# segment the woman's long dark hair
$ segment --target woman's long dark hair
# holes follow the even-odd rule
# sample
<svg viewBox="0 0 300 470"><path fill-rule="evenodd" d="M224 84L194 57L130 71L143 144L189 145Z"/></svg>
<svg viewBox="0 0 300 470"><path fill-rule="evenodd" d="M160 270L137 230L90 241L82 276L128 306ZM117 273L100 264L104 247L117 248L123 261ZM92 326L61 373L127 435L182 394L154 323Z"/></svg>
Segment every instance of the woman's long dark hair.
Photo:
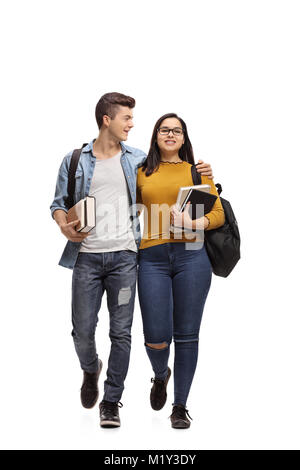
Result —
<svg viewBox="0 0 300 470"><path fill-rule="evenodd" d="M178 117L178 115L174 113L166 114L159 118L154 127L147 159L143 164L142 171L145 171L146 176L150 176L154 171L158 170L160 163L161 158L159 148L157 144L157 133L158 129L163 121L168 118L177 118L181 123L184 133L184 143L180 149L178 153L181 160L186 161L193 165L195 164L194 160L194 156L192 146L188 134L186 125L182 118Z"/></svg>

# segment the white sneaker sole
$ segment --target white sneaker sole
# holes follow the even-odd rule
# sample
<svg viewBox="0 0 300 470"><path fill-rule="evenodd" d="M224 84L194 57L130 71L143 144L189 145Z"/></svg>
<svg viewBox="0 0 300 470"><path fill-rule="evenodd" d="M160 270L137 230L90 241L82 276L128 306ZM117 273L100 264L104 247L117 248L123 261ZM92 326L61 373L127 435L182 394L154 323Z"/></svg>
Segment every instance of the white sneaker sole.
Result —
<svg viewBox="0 0 300 470"><path fill-rule="evenodd" d="M116 427L120 427L120 423L117 423L113 421L107 420L103 421L101 421L100 424L101 427L110 427L108 428Z"/></svg>

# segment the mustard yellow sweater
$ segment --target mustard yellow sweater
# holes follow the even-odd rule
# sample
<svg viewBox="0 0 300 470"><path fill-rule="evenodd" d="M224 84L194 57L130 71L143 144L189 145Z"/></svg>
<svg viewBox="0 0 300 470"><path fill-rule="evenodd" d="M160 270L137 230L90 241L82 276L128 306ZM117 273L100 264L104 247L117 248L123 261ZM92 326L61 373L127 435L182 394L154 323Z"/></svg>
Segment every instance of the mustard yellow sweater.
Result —
<svg viewBox="0 0 300 470"><path fill-rule="evenodd" d="M183 161L176 163L161 162L159 169L147 177L140 167L138 170L137 179L137 203L141 203L145 206L146 210L144 214L144 232L140 247L142 249L152 246L172 242L195 242L195 239L185 238L184 235L180 239L174 238L174 234L170 230L170 209L176 202L179 189L182 186L193 186L191 170L191 164ZM206 176L201 175L202 183L210 185L212 194L214 194L218 197L211 211L205 215L210 221L207 231L223 225L225 220L224 213L218 193L213 181Z"/></svg>

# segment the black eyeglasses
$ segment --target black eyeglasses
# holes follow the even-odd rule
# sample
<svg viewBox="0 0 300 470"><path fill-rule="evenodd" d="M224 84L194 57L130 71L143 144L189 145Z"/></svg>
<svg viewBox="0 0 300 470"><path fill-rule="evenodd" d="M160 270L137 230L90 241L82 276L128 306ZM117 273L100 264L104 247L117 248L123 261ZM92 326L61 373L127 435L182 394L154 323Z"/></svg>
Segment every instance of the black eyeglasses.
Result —
<svg viewBox="0 0 300 470"><path fill-rule="evenodd" d="M158 130L159 134L164 136L168 135L172 130L173 135L179 136L183 134L184 132L182 128L178 127L173 128L173 129L165 127L161 127L163 128L158 128Z"/></svg>

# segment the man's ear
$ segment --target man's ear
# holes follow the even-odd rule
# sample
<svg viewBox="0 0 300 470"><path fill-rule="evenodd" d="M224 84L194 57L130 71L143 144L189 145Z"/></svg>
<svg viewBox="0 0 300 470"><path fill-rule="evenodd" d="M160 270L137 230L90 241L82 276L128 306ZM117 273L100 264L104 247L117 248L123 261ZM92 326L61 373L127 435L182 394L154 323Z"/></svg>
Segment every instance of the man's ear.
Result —
<svg viewBox="0 0 300 470"><path fill-rule="evenodd" d="M103 124L107 127L109 126L111 119L108 115L104 115L103 118Z"/></svg>

